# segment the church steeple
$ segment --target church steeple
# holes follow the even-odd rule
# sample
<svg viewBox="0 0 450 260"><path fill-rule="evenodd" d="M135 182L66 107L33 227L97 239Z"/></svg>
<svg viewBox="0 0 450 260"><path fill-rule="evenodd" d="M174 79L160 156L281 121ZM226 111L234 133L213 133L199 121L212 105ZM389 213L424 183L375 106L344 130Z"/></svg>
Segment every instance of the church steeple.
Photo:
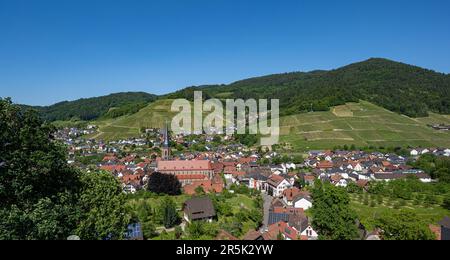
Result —
<svg viewBox="0 0 450 260"><path fill-rule="evenodd" d="M164 140L162 148L162 159L165 160L169 160L170 158L170 141L168 125L167 120L166 123L164 130Z"/></svg>

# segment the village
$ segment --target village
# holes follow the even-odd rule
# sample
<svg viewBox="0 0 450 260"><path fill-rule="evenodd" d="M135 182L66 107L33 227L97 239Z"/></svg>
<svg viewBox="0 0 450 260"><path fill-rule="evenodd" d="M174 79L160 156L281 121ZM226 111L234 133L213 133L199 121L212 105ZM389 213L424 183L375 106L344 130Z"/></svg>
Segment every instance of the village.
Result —
<svg viewBox="0 0 450 260"><path fill-rule="evenodd" d="M450 148L410 148L407 156L393 153L371 152L356 150L325 150L305 152L302 156L288 156L275 151L252 148L240 143L232 137L203 135L189 136L178 135L171 137L167 127L163 129L146 129L140 138L105 142L83 137L95 132L95 126L89 126L85 129L69 128L60 129L55 135L56 139L62 142L68 147L68 163L86 170L101 170L114 175L120 180L124 193L131 195L146 191L150 177L155 173L175 176L181 185L183 200L178 210L181 217L180 227L183 232L190 223L201 221L211 223L217 221L220 209L207 195L244 198L244 194L251 194L250 199L261 198L261 204L255 209L262 211L260 220L254 220L255 225L241 230L239 237L223 229L219 230L216 239L223 240L319 240L318 231L314 229L308 211L315 205L310 189L318 181L345 189L354 186L364 191L372 183L406 179L413 176L423 183L435 182L428 172L411 166L410 162L428 154L437 156L450 157ZM141 223L130 225L130 239L144 239ZM361 240L381 240L377 230L367 230L361 227ZM434 232L442 239L448 234L448 219L443 219L441 227L432 227ZM163 229L159 232L167 233L175 229ZM239 208L245 208L245 203L239 203Z"/></svg>

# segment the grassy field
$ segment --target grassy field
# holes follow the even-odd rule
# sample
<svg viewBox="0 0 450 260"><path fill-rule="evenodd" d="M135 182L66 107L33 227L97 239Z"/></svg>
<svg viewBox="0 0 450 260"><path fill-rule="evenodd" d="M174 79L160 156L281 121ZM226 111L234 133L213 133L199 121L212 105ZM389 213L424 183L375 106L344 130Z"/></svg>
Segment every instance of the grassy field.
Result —
<svg viewBox="0 0 450 260"><path fill-rule="evenodd" d="M399 146L404 147L411 146L433 147L450 146L450 132L442 132L431 129L426 125L433 123L443 123L450 124L450 116L444 115L431 114L429 118L420 118L414 119L391 112L365 101L358 103L351 103L333 108L330 112L313 112L280 118L281 130L281 141L290 145L294 150L329 149L339 145L374 146ZM158 100L135 114L114 119L92 122L99 126L99 133L89 137L98 139L111 140L133 137L138 137L141 128L162 128L167 120L169 122L176 113L170 112L172 100Z"/></svg>
<svg viewBox="0 0 450 260"><path fill-rule="evenodd" d="M227 221L234 221L233 217L244 210L252 210L257 209L254 202L254 198L249 196L240 194L236 194L236 195L229 199L227 199L225 203L229 205L231 208L233 216L226 217L225 216L219 217L218 222L213 223L218 227ZM145 204L149 206L154 210L158 208L160 204L162 197L149 195L148 197L131 198L127 201L127 205L132 209L136 210L140 205ZM179 217L183 219L183 214L182 209L184 202L193 197L188 195L183 194L178 196L169 196L175 202L178 212ZM257 224L248 218L247 220L242 223L242 237L250 230L257 228ZM172 229L170 232L161 234L152 239L159 240L171 240L175 239L175 234ZM161 226L156 229L163 229L163 227Z"/></svg>
<svg viewBox="0 0 450 260"><path fill-rule="evenodd" d="M403 209L408 209L412 210L422 219L427 223L435 225L446 216L450 216L450 211L445 209L438 205L430 205L426 206L422 204L417 204L412 201L404 201L404 206L399 206L399 201L397 200L392 200L391 198L383 197L383 201L381 205L377 203L372 207L363 203L364 199L359 199L357 194L351 194L351 206L356 212L362 224L369 230L374 230L374 222L375 218ZM375 197L369 199L369 201L378 201ZM396 203L398 206L395 207Z"/></svg>
<svg viewBox="0 0 450 260"><path fill-rule="evenodd" d="M426 126L428 123L450 123L450 117L445 115L431 114L429 118L424 118L414 119L394 113L374 105L368 102L361 101L360 103L353 103L342 106L336 107L330 112L316 112L285 117L281 119L281 132L282 136L281 141L291 144L294 149L308 150L309 149L329 149L339 145L355 145L360 147L372 145L375 146L400 146L404 147L409 146L437 147L446 146L450 146L450 132L442 132L436 131Z"/></svg>
<svg viewBox="0 0 450 260"><path fill-rule="evenodd" d="M107 140L125 139L131 137L139 137L141 128L163 128L166 122L170 122L175 113L170 112L171 108L172 100L159 100L144 108L135 114L121 117L115 119L103 120L92 123L99 126L99 133L91 136L91 138Z"/></svg>
<svg viewBox="0 0 450 260"><path fill-rule="evenodd" d="M128 203L130 206L134 206L140 203L144 202L148 204L152 209L156 209L159 205L160 203L161 197L153 197L151 198L142 198L130 200L129 199ZM181 210L185 201L191 198L191 196L183 194L184 195L175 196L171 196L171 197L174 201L176 205L178 210Z"/></svg>

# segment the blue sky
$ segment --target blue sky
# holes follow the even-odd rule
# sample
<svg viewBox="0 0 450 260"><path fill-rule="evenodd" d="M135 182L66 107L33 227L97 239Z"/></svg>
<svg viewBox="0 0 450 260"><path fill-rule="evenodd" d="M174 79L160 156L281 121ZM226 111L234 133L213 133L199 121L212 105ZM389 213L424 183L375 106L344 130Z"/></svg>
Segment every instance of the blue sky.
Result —
<svg viewBox="0 0 450 260"><path fill-rule="evenodd" d="M352 1L348 0L332 1L317 0L313 1L289 0L282 1L248 0L150 0L0 0L0 96L13 98L14 102L36 105L46 105L61 101L125 91L144 91L157 94L167 93L187 86L204 84L227 83L253 76L292 71L307 71L317 69L330 69L372 57L382 57L417 65L446 73L450 73L450 2L446 0L410 1Z"/></svg>

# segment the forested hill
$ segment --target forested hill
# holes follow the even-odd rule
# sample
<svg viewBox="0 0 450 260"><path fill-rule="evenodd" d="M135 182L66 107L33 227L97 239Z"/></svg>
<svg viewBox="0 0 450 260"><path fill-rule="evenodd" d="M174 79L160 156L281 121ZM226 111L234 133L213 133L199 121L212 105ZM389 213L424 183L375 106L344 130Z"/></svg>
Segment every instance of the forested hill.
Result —
<svg viewBox="0 0 450 260"><path fill-rule="evenodd" d="M311 111L327 111L331 107L361 100L365 100L395 112L412 117L426 117L429 111L444 114L450 114L450 75L384 59L369 59L369 60L349 65L338 69L327 71L297 72L272 75L248 79L225 85L193 86L161 97L141 92L133 92L112 94L107 96L84 99L68 102L63 102L47 107L32 107L39 111L43 119L50 121L78 119L85 120L91 120L103 117L112 118L135 113L156 99L177 98L184 98L193 99L194 90L203 90L205 98L215 97L220 99L231 98L255 99L264 98L280 98L281 115L291 115Z"/></svg>
<svg viewBox="0 0 450 260"><path fill-rule="evenodd" d="M156 99L158 96L142 92L129 92L125 93L118 93L105 96L84 99L80 99L75 101L65 101L50 106L42 107L21 106L24 108L32 108L38 111L43 119L50 121L63 120L70 120L74 119L81 120L92 120L101 117L115 117L123 115L135 113Z"/></svg>
<svg viewBox="0 0 450 260"><path fill-rule="evenodd" d="M328 110L331 106L341 105L347 102L356 102L360 100L366 100L398 113L413 117L427 116L429 111L445 114L450 114L450 75L384 59L371 59L330 71L298 72L272 75L244 80L227 85L191 87L169 95L167 97L183 97L192 98L194 90L202 89L206 97L231 98L280 98L281 113L285 115L296 114L312 110L317 111Z"/></svg>

